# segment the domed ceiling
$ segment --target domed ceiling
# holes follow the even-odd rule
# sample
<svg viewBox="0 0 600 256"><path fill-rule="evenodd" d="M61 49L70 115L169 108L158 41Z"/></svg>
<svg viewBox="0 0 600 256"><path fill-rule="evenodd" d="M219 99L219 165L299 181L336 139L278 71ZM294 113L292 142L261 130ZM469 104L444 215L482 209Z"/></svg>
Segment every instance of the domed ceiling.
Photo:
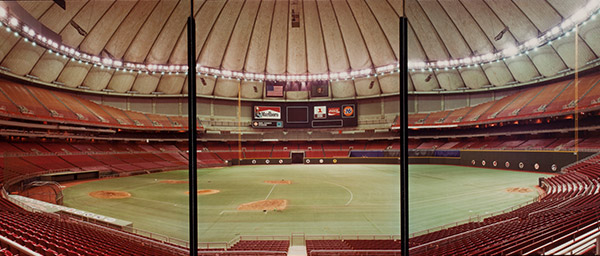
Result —
<svg viewBox="0 0 600 256"><path fill-rule="evenodd" d="M196 53L199 73L197 85L198 95L237 98L264 99L264 80L306 81L311 80L330 80L330 97L339 98L398 94L399 18L405 3L409 25L410 90L417 92L464 90L517 84L555 76L589 64L600 52L600 26L594 17L598 0L408 0L404 3L400 0L195 0L194 5L196 24ZM72 0L63 9L52 1L14 1L0 2L0 19L4 27L0 31L0 71L57 86L110 94L163 95L186 95L186 23L190 10L190 1ZM287 94L286 99L308 99L307 91ZM579 31L569 33L576 24ZM547 37L558 26L559 30ZM592 11L582 12L586 7Z"/></svg>

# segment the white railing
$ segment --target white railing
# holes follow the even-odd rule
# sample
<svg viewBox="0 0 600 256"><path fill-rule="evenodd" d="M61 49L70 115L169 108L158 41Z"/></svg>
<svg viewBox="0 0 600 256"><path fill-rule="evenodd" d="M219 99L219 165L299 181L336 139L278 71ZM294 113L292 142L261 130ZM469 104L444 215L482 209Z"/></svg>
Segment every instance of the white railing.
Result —
<svg viewBox="0 0 600 256"><path fill-rule="evenodd" d="M243 256L252 255L286 255L289 253L286 251L281 251L259 250L240 250L230 251L222 250L206 251L202 250L204 251L198 251L198 255L211 255L209 256L218 255L239 255Z"/></svg>
<svg viewBox="0 0 600 256"><path fill-rule="evenodd" d="M398 240L400 235L328 235L322 234L324 235L306 235L306 240Z"/></svg>
<svg viewBox="0 0 600 256"><path fill-rule="evenodd" d="M11 248L16 249L18 252L19 250L19 255L36 256L43 256L40 254L35 252L30 249L15 242L5 237L0 235L0 242L2 242L2 244L6 244ZM9 254L7 255L11 255L13 254ZM0 248L1 250L1 246Z"/></svg>
<svg viewBox="0 0 600 256"><path fill-rule="evenodd" d="M398 255L402 255L401 250L311 250L309 254L310 255L344 255Z"/></svg>
<svg viewBox="0 0 600 256"><path fill-rule="evenodd" d="M290 236L280 235L240 235L238 241L243 240L264 240L268 241L273 240L290 240ZM232 244L234 243L229 243Z"/></svg>

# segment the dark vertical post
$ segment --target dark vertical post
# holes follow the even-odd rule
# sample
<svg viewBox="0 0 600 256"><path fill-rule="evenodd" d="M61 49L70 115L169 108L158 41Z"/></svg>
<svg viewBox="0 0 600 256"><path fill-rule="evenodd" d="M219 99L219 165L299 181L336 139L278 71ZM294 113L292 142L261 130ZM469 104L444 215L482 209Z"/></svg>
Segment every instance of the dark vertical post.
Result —
<svg viewBox="0 0 600 256"><path fill-rule="evenodd" d="M404 16L400 18L400 58L399 62L400 70L400 111L401 139L401 223L401 245L402 255L409 255L409 220L408 171L408 74L407 41L407 18Z"/></svg>
<svg viewBox="0 0 600 256"><path fill-rule="evenodd" d="M600 237L596 237L596 255L600 255Z"/></svg>
<svg viewBox="0 0 600 256"><path fill-rule="evenodd" d="M187 22L188 52L188 122L189 142L188 140L189 158L189 212L189 230L190 256L197 256L198 236L197 192L197 138L196 105L196 67L195 26L193 0L190 0L190 15Z"/></svg>

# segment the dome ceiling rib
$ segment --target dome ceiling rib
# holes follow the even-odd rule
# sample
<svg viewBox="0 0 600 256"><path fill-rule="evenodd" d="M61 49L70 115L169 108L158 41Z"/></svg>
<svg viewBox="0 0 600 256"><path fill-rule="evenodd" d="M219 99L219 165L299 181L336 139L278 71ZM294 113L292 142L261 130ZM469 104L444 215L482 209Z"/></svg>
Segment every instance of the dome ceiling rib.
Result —
<svg viewBox="0 0 600 256"><path fill-rule="evenodd" d="M243 72L292 75L321 74L371 69L397 63L399 51L398 19L403 0L292 0L286 1L264 0L227 1L223 0L194 0L194 11L197 23L196 42L196 58L202 67L225 72L224 77ZM427 62L444 62L508 51L548 32L596 0L407 0L406 7L409 20L409 60L414 63ZM62 36L62 43L84 53L126 62L154 65L184 65L186 53L186 22L190 3L175 0L155 1L74 1L67 1L67 11L48 1L18 1L28 13L52 31ZM545 77L552 77L567 70L585 66L589 62L598 58L600 51L599 19L590 19L581 27L577 38L571 33L519 56L456 69L415 69L411 71L409 87L415 91L447 91L524 83ZM31 75L44 82L54 82L69 87L96 91L176 94L187 93L185 70L173 70L172 74L145 72L124 72L70 60L2 29L0 33L0 65L19 75ZM339 81L332 76L332 97L364 96L398 92L397 74L383 76ZM229 97L236 97L239 83L244 98L262 98L262 83L257 81L243 81L203 75L198 83L199 94ZM575 39L579 47L578 64L574 55ZM308 96L296 95L300 100Z"/></svg>

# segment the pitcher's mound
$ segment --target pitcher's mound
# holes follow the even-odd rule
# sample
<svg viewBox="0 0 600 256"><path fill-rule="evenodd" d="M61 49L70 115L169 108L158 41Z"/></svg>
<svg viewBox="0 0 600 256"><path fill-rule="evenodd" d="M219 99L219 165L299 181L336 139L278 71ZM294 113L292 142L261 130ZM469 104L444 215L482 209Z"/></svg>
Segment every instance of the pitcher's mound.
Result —
<svg viewBox="0 0 600 256"><path fill-rule="evenodd" d="M188 182L189 181L181 180L161 180L160 183L173 184L187 184Z"/></svg>
<svg viewBox="0 0 600 256"><path fill-rule="evenodd" d="M123 191L94 191L89 193L90 196L95 198L106 199L118 199L127 198L131 197L131 194L127 192Z"/></svg>
<svg viewBox="0 0 600 256"><path fill-rule="evenodd" d="M528 193L534 191L530 188L526 188L510 187L512 188L508 188L504 191L511 193Z"/></svg>
<svg viewBox="0 0 600 256"><path fill-rule="evenodd" d="M273 184L292 184L292 181L290 180L266 180L268 181L264 181L264 183Z"/></svg>
<svg viewBox="0 0 600 256"><path fill-rule="evenodd" d="M284 210L287 206L287 200L277 199L273 199L271 200L264 200L258 201L242 204L238 206L237 210L261 210L265 211L276 210Z"/></svg>
<svg viewBox="0 0 600 256"><path fill-rule="evenodd" d="M203 190L197 190L197 194L200 195L204 195L215 194L220 192L219 190L209 189L205 189ZM186 191L186 194L189 194L189 191Z"/></svg>

